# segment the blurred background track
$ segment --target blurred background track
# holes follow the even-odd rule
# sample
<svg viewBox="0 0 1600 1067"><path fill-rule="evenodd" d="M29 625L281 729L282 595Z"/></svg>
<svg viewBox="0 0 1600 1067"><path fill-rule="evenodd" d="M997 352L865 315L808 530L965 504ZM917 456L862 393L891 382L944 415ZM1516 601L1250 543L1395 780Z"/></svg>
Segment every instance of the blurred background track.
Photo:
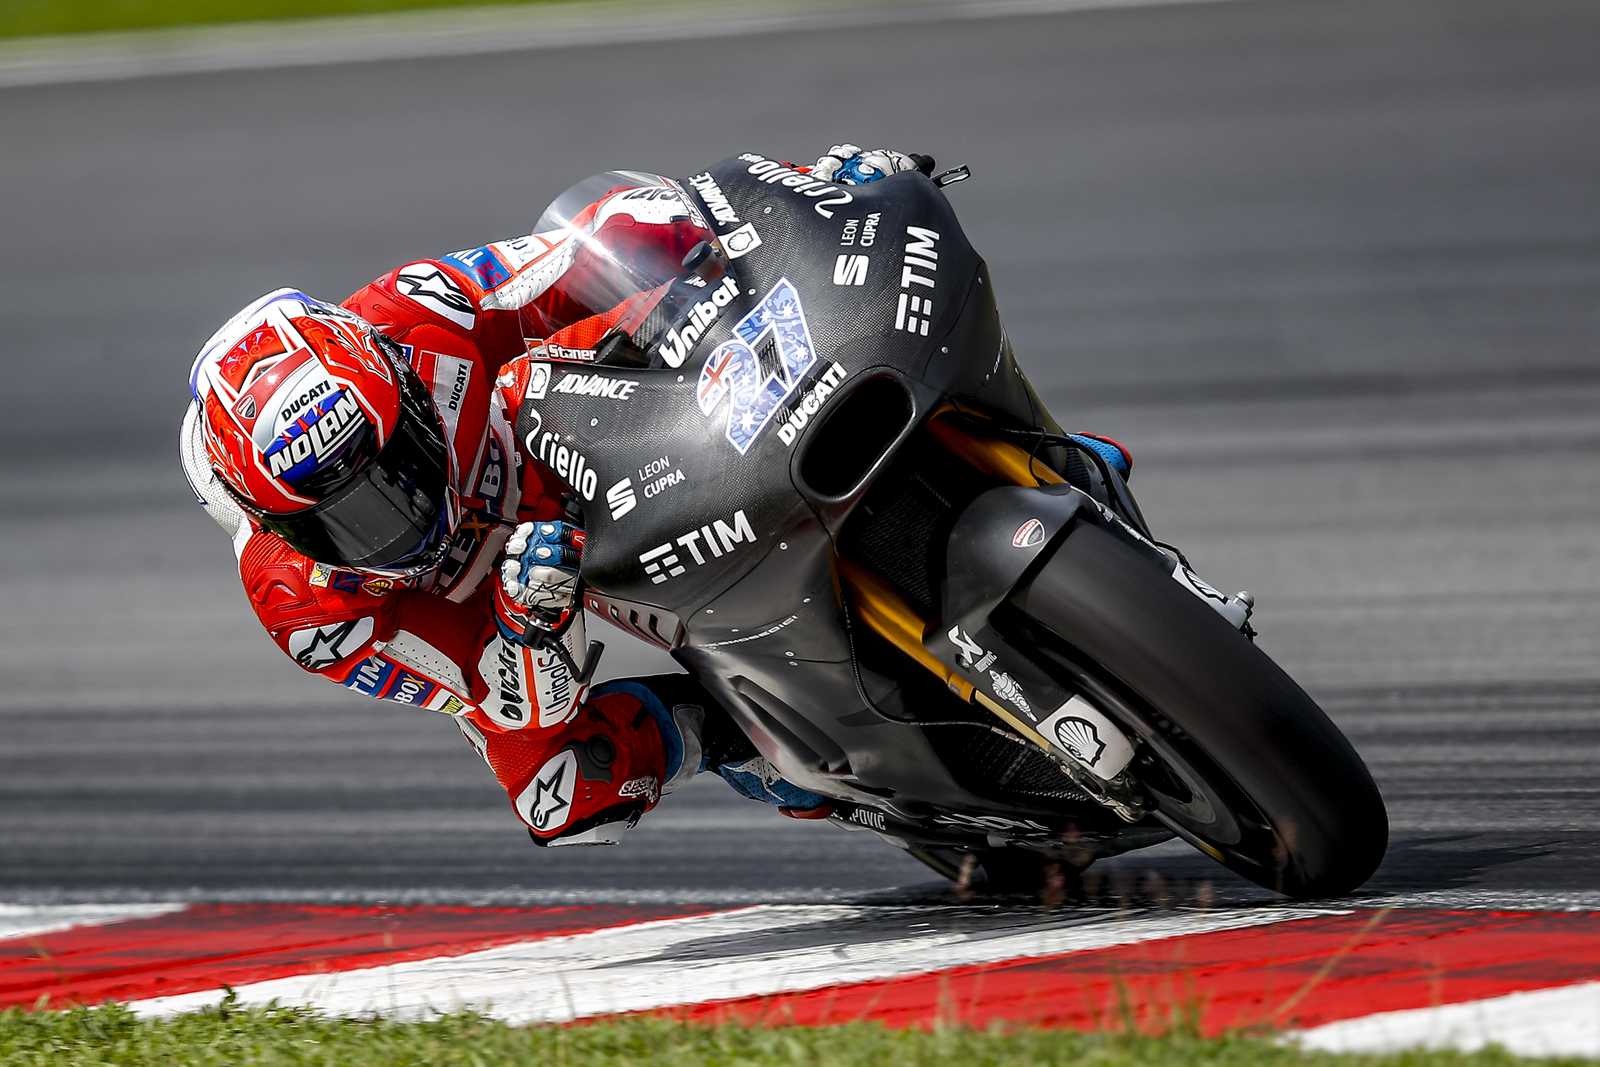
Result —
<svg viewBox="0 0 1600 1067"><path fill-rule="evenodd" d="M996 276L1002 309L1025 366L1062 422L1127 440L1147 515L1218 586L1256 590L1264 645L1327 706L1371 764L1391 804L1395 841L1374 893L1557 898L1592 890L1600 876L1594 760L1600 736L1600 147L1600 9L1587 2L1325 4L1312 0L868 24L656 45L628 43L0 90L1 338L8 377L0 456L0 896L319 895L559 898L819 899L899 886L907 900L930 888L923 869L867 836L785 821L706 782L670 799L620 850L533 850L451 721L370 703L303 676L263 638L239 591L227 545L185 492L174 451L191 353L229 312L278 284L339 297L393 264L518 233L571 180L617 165L682 174L744 149L806 159L842 138L927 151L977 173L950 195ZM1223 900L1261 896L1182 849L1166 848L1112 864L1113 877L1134 888L1211 879ZM613 641L607 674L660 666Z"/></svg>

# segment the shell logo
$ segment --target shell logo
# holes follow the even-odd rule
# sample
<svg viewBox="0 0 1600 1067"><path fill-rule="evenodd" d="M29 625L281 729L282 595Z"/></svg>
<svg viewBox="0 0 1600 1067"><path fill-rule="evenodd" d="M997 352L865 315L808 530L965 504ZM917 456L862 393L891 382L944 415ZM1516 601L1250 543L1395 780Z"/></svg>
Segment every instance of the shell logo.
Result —
<svg viewBox="0 0 1600 1067"><path fill-rule="evenodd" d="M1087 765L1092 767L1104 753L1106 746L1094 724L1085 719L1070 715L1055 723L1054 732L1056 739L1064 749Z"/></svg>

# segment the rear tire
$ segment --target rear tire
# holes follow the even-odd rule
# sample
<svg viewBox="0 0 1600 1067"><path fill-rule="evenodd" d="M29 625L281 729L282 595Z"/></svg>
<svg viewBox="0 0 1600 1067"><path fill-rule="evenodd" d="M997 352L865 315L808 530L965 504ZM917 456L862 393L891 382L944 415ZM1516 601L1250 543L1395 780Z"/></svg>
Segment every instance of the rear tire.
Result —
<svg viewBox="0 0 1600 1067"><path fill-rule="evenodd" d="M1353 748L1312 699L1265 654L1133 548L1105 529L1080 521L1028 585L1012 595L1008 612L994 620L1024 649L1031 644L1058 680L1085 695L1144 742L1134 765L1168 825L1193 844L1250 880L1294 898L1343 895L1359 887L1374 873L1386 850L1389 823L1383 801L1367 769Z"/></svg>

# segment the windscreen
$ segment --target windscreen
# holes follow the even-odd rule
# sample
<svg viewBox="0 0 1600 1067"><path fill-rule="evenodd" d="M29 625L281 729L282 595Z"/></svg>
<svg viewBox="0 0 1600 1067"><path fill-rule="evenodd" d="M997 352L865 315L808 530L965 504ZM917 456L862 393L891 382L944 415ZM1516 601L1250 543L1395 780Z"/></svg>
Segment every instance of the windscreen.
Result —
<svg viewBox="0 0 1600 1067"><path fill-rule="evenodd" d="M609 333L620 331L630 336L654 332L685 299L684 291L704 293L705 279L692 276L683 265L685 256L703 241L716 242L699 211L677 183L663 176L631 171L610 171L582 180L558 196L543 213L527 241L529 260L540 264L517 279L527 290L519 303L524 333L533 352L550 358L593 361L595 346Z"/></svg>

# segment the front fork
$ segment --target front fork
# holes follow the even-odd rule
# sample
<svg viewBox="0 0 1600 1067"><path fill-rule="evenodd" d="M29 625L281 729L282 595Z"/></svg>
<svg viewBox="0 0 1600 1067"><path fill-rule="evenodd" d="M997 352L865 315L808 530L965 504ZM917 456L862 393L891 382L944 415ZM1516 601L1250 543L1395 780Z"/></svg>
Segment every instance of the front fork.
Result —
<svg viewBox="0 0 1600 1067"><path fill-rule="evenodd" d="M1134 741L1082 695L1068 692L988 626L986 617L970 629L958 622L943 633L930 627L897 592L872 573L849 561L840 561L840 578L860 622L939 678L954 695L993 714L1052 757L1079 788L1129 823L1139 822L1150 810L1144 793L1128 767L1135 753ZM935 651L942 646L956 650L952 658Z"/></svg>
<svg viewBox="0 0 1600 1067"><path fill-rule="evenodd" d="M991 625L991 613L1053 553L1056 543L1074 521L1090 521L1110 528L1169 571L1188 590L1221 611L1221 604L1244 610L1234 626L1248 625L1248 594L1228 599L1194 576L1184 563L1106 506L1071 486L1035 457L1009 442L974 434L936 416L927 424L931 435L953 454L1005 485L980 495L962 514L950 536L951 554L939 626L923 618L889 584L857 564L841 560L839 576L862 623L935 675L958 697L994 714L1055 759L1076 785L1127 822L1139 821L1151 811L1148 799L1131 768L1139 743L1088 698L1061 685Z"/></svg>

